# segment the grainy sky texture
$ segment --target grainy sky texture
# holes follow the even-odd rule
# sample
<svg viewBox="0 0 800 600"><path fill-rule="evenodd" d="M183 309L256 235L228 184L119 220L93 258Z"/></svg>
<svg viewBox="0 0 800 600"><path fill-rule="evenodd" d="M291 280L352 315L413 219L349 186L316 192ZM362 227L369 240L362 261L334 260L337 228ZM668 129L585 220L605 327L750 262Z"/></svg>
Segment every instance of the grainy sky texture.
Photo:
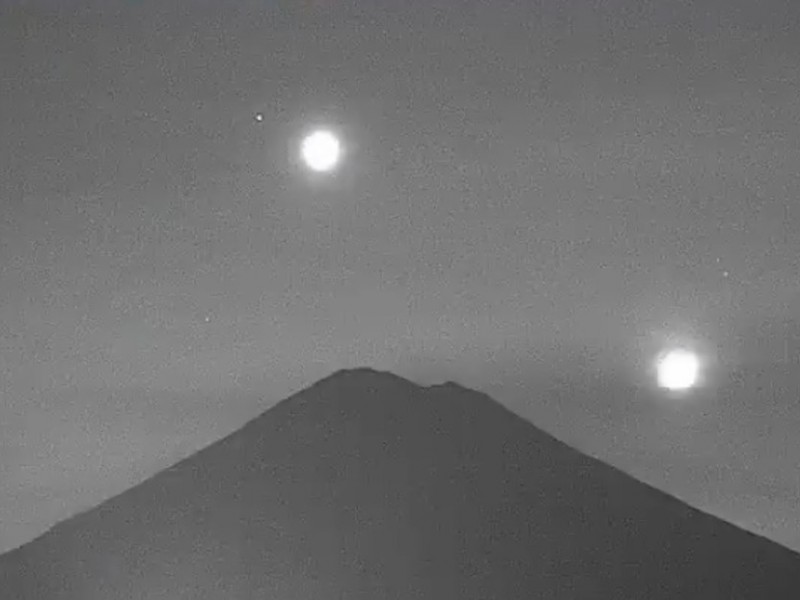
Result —
<svg viewBox="0 0 800 600"><path fill-rule="evenodd" d="M170 0L0 1L0 551L29 540L55 521L90 506L227 433L281 398L338 368L370 364L421 380L452 378L487 391L545 429L711 512L800 549L800 350L800 4L791 0L640 1L636 0L371 1ZM677 403L642 385L651 355L674 338L700 346L715 366L707 386ZM335 127L346 146L345 162L333 177L311 177L292 158L299 135L316 122Z"/></svg>

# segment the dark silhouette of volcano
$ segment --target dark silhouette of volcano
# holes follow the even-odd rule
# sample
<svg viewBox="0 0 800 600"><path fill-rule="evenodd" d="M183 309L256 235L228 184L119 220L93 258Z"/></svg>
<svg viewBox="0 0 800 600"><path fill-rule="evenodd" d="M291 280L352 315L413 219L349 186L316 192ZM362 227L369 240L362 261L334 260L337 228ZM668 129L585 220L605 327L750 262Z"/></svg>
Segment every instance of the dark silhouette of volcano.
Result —
<svg viewBox="0 0 800 600"><path fill-rule="evenodd" d="M27 545L0 557L0 599L5 600L255 600L365 600L426 598L444 600L614 599L795 600L800 597L800 555L703 513L557 441L485 396L452 383L424 388L391 374L360 369L338 372L282 402L231 435L92 510L69 519Z"/></svg>

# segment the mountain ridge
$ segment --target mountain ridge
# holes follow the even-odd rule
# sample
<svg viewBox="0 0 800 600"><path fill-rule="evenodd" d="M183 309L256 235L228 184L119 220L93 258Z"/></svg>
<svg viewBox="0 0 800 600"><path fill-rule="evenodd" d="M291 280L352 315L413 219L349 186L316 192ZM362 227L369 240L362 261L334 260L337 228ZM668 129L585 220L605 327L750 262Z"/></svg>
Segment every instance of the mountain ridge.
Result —
<svg viewBox="0 0 800 600"><path fill-rule="evenodd" d="M392 597L414 593L476 597L528 597L540 590L544 597L584 598L691 597L690 590L701 589L703 598L796 598L800 585L800 555L703 512L557 440L482 393L451 382L424 387L388 372L364 368L340 370L279 402L236 431L113 498L60 523L31 542L0 557L0 587L15 591L10 600L61 600L128 597L172 598L192 587L192 598L213 598L217 577L231 598L262 597L266 594L327 598L333 588L346 595ZM124 595L139 586L147 588L140 596Z"/></svg>

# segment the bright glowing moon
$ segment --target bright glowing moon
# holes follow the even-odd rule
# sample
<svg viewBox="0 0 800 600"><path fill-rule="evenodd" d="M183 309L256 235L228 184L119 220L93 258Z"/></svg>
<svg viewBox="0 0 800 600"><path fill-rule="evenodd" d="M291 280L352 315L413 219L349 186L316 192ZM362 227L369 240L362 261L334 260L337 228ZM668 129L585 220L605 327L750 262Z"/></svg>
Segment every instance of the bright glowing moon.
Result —
<svg viewBox="0 0 800 600"><path fill-rule="evenodd" d="M325 172L330 171L336 167L340 159L341 153L341 146L339 140L333 133L323 130L319 130L310 134L303 139L301 149L301 155L303 160L307 167L316 172Z"/></svg>
<svg viewBox="0 0 800 600"><path fill-rule="evenodd" d="M687 390L695 386L698 381L700 370L700 363L699 358L695 353L684 350L673 350L663 355L657 362L657 375L659 387L675 391Z"/></svg>

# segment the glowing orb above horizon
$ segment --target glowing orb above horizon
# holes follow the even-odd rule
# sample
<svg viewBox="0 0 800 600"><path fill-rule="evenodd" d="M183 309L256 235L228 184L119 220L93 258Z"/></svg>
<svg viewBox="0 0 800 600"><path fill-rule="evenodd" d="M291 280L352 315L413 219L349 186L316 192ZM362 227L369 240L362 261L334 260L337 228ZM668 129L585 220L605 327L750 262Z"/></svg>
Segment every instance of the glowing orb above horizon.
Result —
<svg viewBox="0 0 800 600"><path fill-rule="evenodd" d="M340 160L342 151L340 141L332 132L325 130L317 130L307 135L302 141L301 148L301 156L304 163L311 170L317 172L328 172L333 170L338 164Z"/></svg>
<svg viewBox="0 0 800 600"><path fill-rule="evenodd" d="M671 350L658 358L656 365L658 386L671 391L684 391L695 387L698 383L700 376L700 360L697 354L688 350Z"/></svg>

